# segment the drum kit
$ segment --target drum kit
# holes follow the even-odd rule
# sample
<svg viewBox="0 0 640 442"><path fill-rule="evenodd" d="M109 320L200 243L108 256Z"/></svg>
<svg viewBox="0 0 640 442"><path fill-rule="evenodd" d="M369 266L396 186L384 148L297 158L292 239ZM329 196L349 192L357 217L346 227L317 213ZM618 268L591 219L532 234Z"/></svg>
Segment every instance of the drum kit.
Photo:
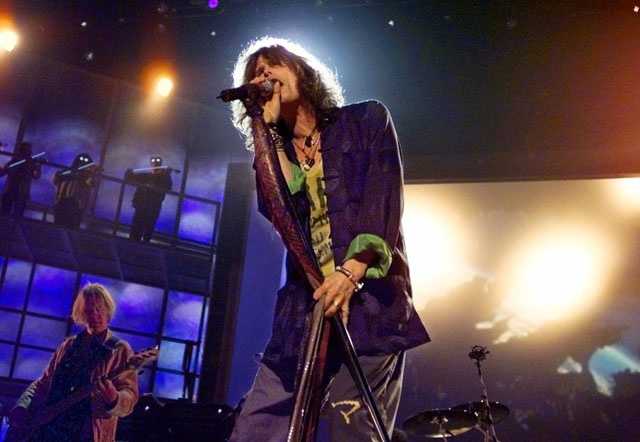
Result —
<svg viewBox="0 0 640 442"><path fill-rule="evenodd" d="M495 401L489 401L487 388L483 378L481 363L490 352L483 346L474 346L468 356L475 361L482 391L480 401L464 403L450 408L428 410L417 414L404 421L403 428L409 435L425 438L449 438L457 436L473 429L480 431L484 437L484 442L499 442L494 426L504 420L509 414L509 407Z"/></svg>

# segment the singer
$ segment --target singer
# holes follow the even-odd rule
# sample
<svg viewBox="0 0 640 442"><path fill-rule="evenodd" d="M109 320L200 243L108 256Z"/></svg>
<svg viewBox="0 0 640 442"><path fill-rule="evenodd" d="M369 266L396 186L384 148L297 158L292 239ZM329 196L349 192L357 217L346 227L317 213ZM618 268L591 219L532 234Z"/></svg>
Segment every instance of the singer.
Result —
<svg viewBox="0 0 640 442"><path fill-rule="evenodd" d="M429 337L412 304L409 273L400 224L402 209L403 178L398 141L391 117L385 106L374 100L344 106L342 90L331 70L302 48L285 40L265 38L255 42L240 54L234 70L234 87L271 82L272 94L260 94L265 121L270 125L281 168L325 280L314 293L288 257L286 283L279 291L272 333L252 387L246 396L230 441L282 441L286 439L293 402L294 382L307 314L314 299L323 299L326 316L338 314L346 321L359 356L359 360L377 399L388 434L392 433L401 391L405 350L430 341ZM341 362L339 349L330 347L328 395L322 414L329 422L331 441L376 441L376 433L349 373ZM234 124L245 137L247 148L252 149L250 120L242 103L234 100L232 107ZM258 205L261 212L270 221L272 216L261 201L263 197L258 191Z"/></svg>

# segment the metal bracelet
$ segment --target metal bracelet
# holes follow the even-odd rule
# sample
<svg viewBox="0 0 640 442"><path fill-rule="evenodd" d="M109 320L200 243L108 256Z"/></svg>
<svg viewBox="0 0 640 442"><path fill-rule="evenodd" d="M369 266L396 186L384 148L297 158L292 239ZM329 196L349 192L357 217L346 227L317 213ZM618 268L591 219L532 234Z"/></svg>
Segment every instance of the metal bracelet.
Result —
<svg viewBox="0 0 640 442"><path fill-rule="evenodd" d="M275 127L271 125L269 125L269 131L271 135L274 145L277 151L281 151L284 150L284 141L283 137L279 134Z"/></svg>
<svg viewBox="0 0 640 442"><path fill-rule="evenodd" d="M354 293L357 292L363 288L364 284L363 282L359 281L356 280L352 272L349 270L341 266L336 266L335 270L340 273L341 273L347 277L350 282L354 285L355 289L354 288Z"/></svg>

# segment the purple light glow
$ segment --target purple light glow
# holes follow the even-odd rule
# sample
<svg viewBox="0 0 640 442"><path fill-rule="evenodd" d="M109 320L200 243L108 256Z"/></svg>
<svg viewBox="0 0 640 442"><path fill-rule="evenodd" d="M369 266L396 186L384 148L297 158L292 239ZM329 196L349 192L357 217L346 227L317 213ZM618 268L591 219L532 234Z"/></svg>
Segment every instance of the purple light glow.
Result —
<svg viewBox="0 0 640 442"><path fill-rule="evenodd" d="M218 0L209 0L208 3L209 8L214 9L218 6L219 2Z"/></svg>

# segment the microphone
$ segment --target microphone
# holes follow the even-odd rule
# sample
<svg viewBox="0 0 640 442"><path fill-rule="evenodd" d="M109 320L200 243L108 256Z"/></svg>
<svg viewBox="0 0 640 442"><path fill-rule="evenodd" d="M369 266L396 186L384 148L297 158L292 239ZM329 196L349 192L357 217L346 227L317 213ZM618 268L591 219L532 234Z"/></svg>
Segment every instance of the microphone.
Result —
<svg viewBox="0 0 640 442"><path fill-rule="evenodd" d="M272 80L267 80L258 84L248 83L236 88L222 90L217 98L225 102L237 100L251 99L254 100L260 97L268 99L272 96L274 88Z"/></svg>

